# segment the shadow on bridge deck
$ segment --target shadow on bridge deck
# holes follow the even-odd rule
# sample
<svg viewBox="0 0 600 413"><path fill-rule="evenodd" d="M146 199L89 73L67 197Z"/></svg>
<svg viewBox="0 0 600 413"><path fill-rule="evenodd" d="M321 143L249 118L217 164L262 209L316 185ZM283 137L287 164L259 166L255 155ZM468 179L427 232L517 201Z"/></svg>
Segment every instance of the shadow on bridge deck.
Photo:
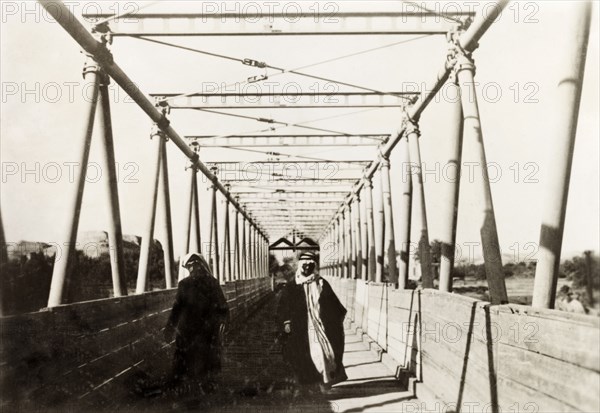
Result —
<svg viewBox="0 0 600 413"><path fill-rule="evenodd" d="M368 345L351 330L346 330L346 350L344 361L349 379L335 386L327 394L323 394L317 389L300 388L291 381L290 370L282 358L279 344L275 340L275 312L276 296L270 295L252 317L239 329L230 335L224 354L223 370L218 389L213 394L203 394L196 389L181 389L177 392L158 389L144 397L132 398L116 403L112 406L115 410L159 411L184 409L215 412L308 412L402 411L401 403L414 397L381 361L378 353L370 350Z"/></svg>

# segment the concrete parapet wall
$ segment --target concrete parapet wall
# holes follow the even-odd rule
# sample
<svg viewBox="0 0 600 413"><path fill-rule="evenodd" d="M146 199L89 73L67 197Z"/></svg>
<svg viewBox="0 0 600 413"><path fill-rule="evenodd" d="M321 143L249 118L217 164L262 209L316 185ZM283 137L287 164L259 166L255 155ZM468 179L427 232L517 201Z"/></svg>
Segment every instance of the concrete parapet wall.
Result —
<svg viewBox="0 0 600 413"><path fill-rule="evenodd" d="M592 412L600 411L600 354L598 347L600 340L600 320L595 317L509 304L494 306L487 302L435 290L397 290L391 285L328 278L339 297L356 296L352 311L354 325L359 328L382 348L397 362L399 368L419 380L417 396L424 402L423 411L468 411L557 412L575 411Z"/></svg>
<svg viewBox="0 0 600 413"><path fill-rule="evenodd" d="M58 306L45 311L1 318L0 322L2 346L0 356L1 370L0 383L1 411L44 409L71 404L81 407L88 403L96 409L110 404L111 399L126 396L133 391L137 379L169 373L172 357L172 346L164 342L163 331L173 305L176 289L171 289L118 298L104 299ZM230 307L230 325L234 326L248 317L270 290L270 278L260 278L227 283L222 286Z"/></svg>

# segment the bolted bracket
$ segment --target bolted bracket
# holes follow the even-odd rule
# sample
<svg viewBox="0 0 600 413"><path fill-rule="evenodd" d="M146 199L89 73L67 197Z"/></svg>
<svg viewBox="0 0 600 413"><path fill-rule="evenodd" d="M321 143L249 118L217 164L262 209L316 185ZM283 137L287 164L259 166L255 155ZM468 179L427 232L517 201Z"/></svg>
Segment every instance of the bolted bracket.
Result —
<svg viewBox="0 0 600 413"><path fill-rule="evenodd" d="M472 51L465 50L461 45L459 40L460 36L463 32L462 30L456 30L448 33L447 38L449 45L447 56L446 69L452 69L450 79L453 83L457 83L457 73L462 70L470 70L475 74L475 64L472 55Z"/></svg>
<svg viewBox="0 0 600 413"><path fill-rule="evenodd" d="M162 114L162 118L157 122L160 129L166 129L170 126L170 122L166 115L170 114L171 108L167 101L166 101L160 97L155 97L155 106Z"/></svg>
<svg viewBox="0 0 600 413"><path fill-rule="evenodd" d="M97 74L101 73L101 69L100 65L93 55L82 51L82 53L85 53L86 57L82 71L83 78L85 79L86 75L89 73L97 73Z"/></svg>
<svg viewBox="0 0 600 413"><path fill-rule="evenodd" d="M107 22L93 27L91 31L92 36L97 40L98 44L94 51L94 56L97 61L102 65L108 65L113 63L113 56L108 46L112 45L113 38L112 33Z"/></svg>
<svg viewBox="0 0 600 413"><path fill-rule="evenodd" d="M162 139L168 140L168 139L165 134L161 129L157 123L153 123L150 133L150 139L152 139L156 136L157 136Z"/></svg>
<svg viewBox="0 0 600 413"><path fill-rule="evenodd" d="M418 138L419 136L420 138L421 134L419 127L418 122L410 117L406 112L405 115L402 121L402 125L404 129L404 133L406 137L410 134L416 134Z"/></svg>
<svg viewBox="0 0 600 413"><path fill-rule="evenodd" d="M390 166L390 162L388 157L383 156L383 154L380 154L380 169L384 168L388 168L388 170Z"/></svg>

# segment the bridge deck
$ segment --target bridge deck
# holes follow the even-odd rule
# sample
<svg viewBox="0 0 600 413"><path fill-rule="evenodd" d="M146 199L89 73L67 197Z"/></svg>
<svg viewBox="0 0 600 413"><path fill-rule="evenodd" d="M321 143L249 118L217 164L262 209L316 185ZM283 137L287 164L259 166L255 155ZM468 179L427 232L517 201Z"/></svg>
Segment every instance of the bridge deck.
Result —
<svg viewBox="0 0 600 413"><path fill-rule="evenodd" d="M186 408L196 410L219 412L259 411L264 412L305 412L310 411L331 412L386 411L403 411L401 405L404 401L412 399L413 395L395 378L393 373L379 360L379 356L353 331L346 330L346 349L344 361L349 379L331 389L329 393L323 395L319 390L297 388L290 380L289 369L282 360L280 348L275 339L276 326L274 321L276 297L271 294L259 309L240 329L230 336L224 354L224 362L221 384L215 393L204 395L195 390L164 391L158 388L154 394L150 391L146 396L128 400L112 407L148 411ZM165 363L164 359L156 363Z"/></svg>

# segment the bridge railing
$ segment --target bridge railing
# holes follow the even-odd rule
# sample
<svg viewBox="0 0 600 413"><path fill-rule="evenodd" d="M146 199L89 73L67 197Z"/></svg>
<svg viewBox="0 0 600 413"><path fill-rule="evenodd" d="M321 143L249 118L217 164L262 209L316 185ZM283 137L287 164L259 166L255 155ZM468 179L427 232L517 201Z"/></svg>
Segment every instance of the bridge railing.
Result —
<svg viewBox="0 0 600 413"><path fill-rule="evenodd" d="M417 396L425 405L424 411L533 411L538 412L597 411L600 406L600 396L597 391L593 391L600 379L600 355L596 349L600 338L600 319L556 310L540 309L511 304L496 306L484 301L431 289L419 290L397 290L391 284L367 282L360 280L328 278L336 293L347 307L352 325L374 348L379 350L383 361L400 374L417 378Z"/></svg>
<svg viewBox="0 0 600 413"><path fill-rule="evenodd" d="M124 403L137 397L135 393L136 385L151 378L158 380L170 373L173 352L172 343L164 343L163 332L174 301L176 289L170 289L123 297L111 298L57 306L44 311L0 318L2 346L0 356L2 367L0 381L0 409L4 411L22 411L57 408L71 405L79 409L88 406L95 411L101 408L109 408L115 403ZM265 278L226 282L223 286L230 310L229 330L246 319L270 290L270 280Z"/></svg>

